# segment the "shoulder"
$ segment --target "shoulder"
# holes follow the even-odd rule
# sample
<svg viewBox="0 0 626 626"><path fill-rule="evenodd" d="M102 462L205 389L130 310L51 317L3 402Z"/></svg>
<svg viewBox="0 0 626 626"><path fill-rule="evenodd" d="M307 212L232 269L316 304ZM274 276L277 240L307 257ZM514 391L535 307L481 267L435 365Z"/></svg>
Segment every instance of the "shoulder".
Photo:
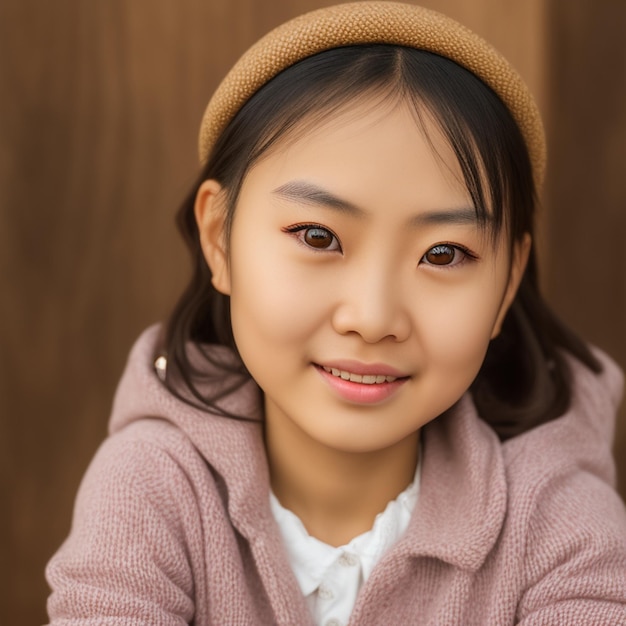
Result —
<svg viewBox="0 0 626 626"><path fill-rule="evenodd" d="M124 471L131 471L136 474L145 475L146 479L157 476L163 472L184 472L186 465L195 463L200 457L189 437L179 428L167 419L156 417L148 417L134 421L122 429L109 435L101 444L92 461L90 471L104 467L114 465Z"/></svg>
<svg viewBox="0 0 626 626"><path fill-rule="evenodd" d="M562 416L504 443L502 449L508 487L507 523L510 532L521 539L524 593L519 608L519 617L527 619L521 623L562 623L555 618L561 614L576 616L590 610L597 623L618 623L604 620L603 615L624 618L626 610L626 508L614 487L615 471L612 455L612 438L617 406L621 396L622 376L618 368L600 352L604 371L598 376L573 363L574 389L570 409Z"/></svg>
<svg viewBox="0 0 626 626"><path fill-rule="evenodd" d="M185 432L165 419L155 418L138 419L104 440L91 462L79 489L75 516L84 510L78 507L86 502L106 510L117 508L116 517L121 510L130 512L131 507L137 512L143 508L150 511L150 515L160 515L162 523L179 524L182 519L189 521L189 516L183 514L190 508L195 506L198 490L198 483L202 483L203 499L210 498L211 492L215 493L213 476L207 467L207 463Z"/></svg>
<svg viewBox="0 0 626 626"><path fill-rule="evenodd" d="M605 354L597 349L593 351L602 366L602 370L598 375L573 358L567 358L572 378L572 395L569 408L563 415L528 431L505 442L502 447L504 460L507 467L510 481L521 486L552 480L555 474L568 473L580 471L592 474L610 485L615 484L615 469L612 453L612 449L617 410L622 397L623 385L623 374L616 364Z"/></svg>
<svg viewBox="0 0 626 626"><path fill-rule="evenodd" d="M192 442L187 434L174 423L165 417L153 416L147 416L140 419L136 419L122 428L110 434L102 443L96 455L94 460L101 456L105 457L118 455L122 456L132 450L141 457L168 459L175 463L180 464L193 461L198 455ZM128 459L131 464L135 464L132 460Z"/></svg>
<svg viewBox="0 0 626 626"><path fill-rule="evenodd" d="M584 469L571 466L552 470L534 481L528 481L526 489L511 490L509 511L517 522L511 524L513 534L523 537L520 556L523 563L521 584L523 591L518 608L518 617L526 619L521 623L621 623L626 617L626 510L617 492L598 476ZM560 621L562 613L575 621ZM582 618L586 611L589 616L588 620Z"/></svg>
<svg viewBox="0 0 626 626"><path fill-rule="evenodd" d="M69 543L78 546L86 553L84 540L94 554L119 550L121 555L137 549L138 554L152 555L156 560L169 549L178 551L198 529L201 522L198 512L197 493L202 489L205 506L210 503L213 495L214 506L221 507L212 475L188 438L172 424L160 419L146 419L137 421L107 438L100 446L83 477L76 499ZM95 522L98 526L98 536L86 537L82 534L89 531Z"/></svg>
<svg viewBox="0 0 626 626"><path fill-rule="evenodd" d="M91 618L79 623L96 624L104 616L135 617L138 623L187 623L192 619L195 579L204 566L203 514L207 520L223 518L221 499L211 473L184 433L165 420L147 418L133 423L105 439L94 457L82 481L76 500L70 535L48 564L46 575L53 592L47 605L52 620L64 615L78 616L86 611ZM204 500L202 513L198 499L199 492Z"/></svg>
<svg viewBox="0 0 626 626"><path fill-rule="evenodd" d="M179 617L189 620L193 614L193 583L190 542L198 532L190 528L190 508L194 506L194 494L183 461L190 453L184 451L187 445L175 428L162 420L139 420L105 440L94 457L82 481L76 500L70 535L48 564L46 576L53 592L48 601L48 610L52 621L67 615L89 617L79 623L96 624L100 617L116 615L120 618L134 614L141 623L156 623L166 607Z"/></svg>
<svg viewBox="0 0 626 626"><path fill-rule="evenodd" d="M617 410L622 390L622 373L606 355L598 351L597 355L603 366L603 372L597 375L575 361L570 364L574 382L571 405L564 415L503 443L502 451L509 493L509 505L530 523L529 533L543 532L548 538L585 533L592 537L607 539L612 536L617 543L623 545L626 537L626 521L624 505L615 488L615 466L612 454L613 435Z"/></svg>

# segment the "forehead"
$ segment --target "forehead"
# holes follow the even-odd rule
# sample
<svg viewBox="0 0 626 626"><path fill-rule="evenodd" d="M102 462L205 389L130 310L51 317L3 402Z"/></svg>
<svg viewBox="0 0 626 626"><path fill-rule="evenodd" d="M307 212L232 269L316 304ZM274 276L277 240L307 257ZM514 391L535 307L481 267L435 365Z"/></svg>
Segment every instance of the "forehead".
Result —
<svg viewBox="0 0 626 626"><path fill-rule="evenodd" d="M266 152L272 152L277 146L281 148L304 139L308 140L317 134L339 132L346 127L356 127L361 123L363 127L378 123L399 109L405 113L404 122L411 132L416 129L426 137L432 136L437 142L446 143L440 128L440 122L425 103L421 101L413 94L401 93L393 85L382 88L370 88L349 96L333 95L326 103L322 97L319 102L313 102L310 107L300 113L299 119L283 124L280 115L278 128L270 128L263 142L271 146Z"/></svg>
<svg viewBox="0 0 626 626"><path fill-rule="evenodd" d="M410 211L472 207L456 155L434 123L425 116L420 118L406 103L375 100L348 104L322 120L304 120L301 128L277 142L247 174L242 192L273 192L279 189L293 189L293 181L302 190L302 182L326 190L354 205L377 211L381 208L403 207Z"/></svg>
<svg viewBox="0 0 626 626"><path fill-rule="evenodd" d="M466 195L462 173L456 154L429 111L419 103L386 94L373 93L349 100L330 110L310 113L291 129L277 138L252 167L251 172L263 163L276 165L284 176L300 168L326 172L334 181L351 172L358 172L364 177L391 184L396 183L409 188L428 178Z"/></svg>

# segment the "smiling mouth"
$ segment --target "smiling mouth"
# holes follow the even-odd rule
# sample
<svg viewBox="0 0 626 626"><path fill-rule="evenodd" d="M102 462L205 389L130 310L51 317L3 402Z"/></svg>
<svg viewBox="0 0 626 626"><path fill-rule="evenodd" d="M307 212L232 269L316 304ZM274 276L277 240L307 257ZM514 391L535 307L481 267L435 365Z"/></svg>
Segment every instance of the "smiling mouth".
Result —
<svg viewBox="0 0 626 626"><path fill-rule="evenodd" d="M348 381L356 383L372 385L379 384L395 382L398 378L394 376L376 375L362 375L335 368L324 366L321 367L328 373L338 378Z"/></svg>

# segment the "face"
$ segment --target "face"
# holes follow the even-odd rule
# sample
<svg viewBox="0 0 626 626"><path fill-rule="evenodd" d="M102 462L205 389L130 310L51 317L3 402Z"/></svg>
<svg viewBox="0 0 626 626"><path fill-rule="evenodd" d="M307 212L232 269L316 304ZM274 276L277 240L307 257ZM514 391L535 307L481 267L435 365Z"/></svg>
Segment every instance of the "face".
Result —
<svg viewBox="0 0 626 626"><path fill-rule="evenodd" d="M392 448L418 433L420 428L454 404L469 387L513 297L525 260L524 253L509 251L504 234L498 244L477 223L455 157L434 126L426 126L428 139L416 124L414 114L402 104L382 109L362 103L303 136L276 146L245 177L235 212L228 252L220 235L222 209L218 184L209 180L198 196L197 213L205 252L218 289L230 295L233 332L243 361L264 392L267 428L287 429L324 448L347 452L368 452Z"/></svg>

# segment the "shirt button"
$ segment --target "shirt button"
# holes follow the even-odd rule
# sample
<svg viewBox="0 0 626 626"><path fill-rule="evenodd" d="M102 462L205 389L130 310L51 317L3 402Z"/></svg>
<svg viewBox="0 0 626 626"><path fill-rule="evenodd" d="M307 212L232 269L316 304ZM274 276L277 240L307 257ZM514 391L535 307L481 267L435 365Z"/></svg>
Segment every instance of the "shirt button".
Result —
<svg viewBox="0 0 626 626"><path fill-rule="evenodd" d="M327 586L323 584L321 584L318 589L318 595L320 599L326 600L330 600L334 598L334 595L331 589Z"/></svg>
<svg viewBox="0 0 626 626"><path fill-rule="evenodd" d="M357 558L353 555L345 552L341 554L338 560L339 564L344 567L351 567L357 565Z"/></svg>
<svg viewBox="0 0 626 626"><path fill-rule="evenodd" d="M338 619L332 618L325 623L325 626L343 626L341 622Z"/></svg>

